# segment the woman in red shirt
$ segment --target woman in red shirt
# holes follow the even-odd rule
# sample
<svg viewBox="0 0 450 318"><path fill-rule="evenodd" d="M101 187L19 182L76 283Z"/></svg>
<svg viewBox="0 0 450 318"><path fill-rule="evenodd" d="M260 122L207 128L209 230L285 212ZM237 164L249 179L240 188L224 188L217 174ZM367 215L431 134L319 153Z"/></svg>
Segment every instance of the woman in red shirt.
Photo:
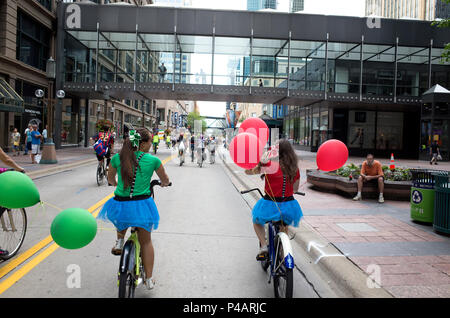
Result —
<svg viewBox="0 0 450 318"><path fill-rule="evenodd" d="M250 170L245 170L246 174L250 175L263 173L265 178L265 196L257 202L252 211L253 221L255 231L260 242L260 251L256 258L260 260L265 258L268 251L265 233L264 224L271 221L283 221L286 225L282 230L287 233L287 225L292 225L298 227L300 219L303 215L299 203L294 199L293 194L298 191L300 179L300 175L298 165L298 158L290 142L282 138L278 143L279 151L278 161L271 160L266 164L258 163L258 166Z"/></svg>

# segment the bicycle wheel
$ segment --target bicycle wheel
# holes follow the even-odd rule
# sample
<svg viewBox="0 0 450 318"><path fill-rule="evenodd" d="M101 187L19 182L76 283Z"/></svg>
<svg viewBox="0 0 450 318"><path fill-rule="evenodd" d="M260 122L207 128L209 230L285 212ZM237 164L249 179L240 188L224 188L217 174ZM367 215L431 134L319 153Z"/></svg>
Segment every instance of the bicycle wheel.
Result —
<svg viewBox="0 0 450 318"><path fill-rule="evenodd" d="M133 274L128 271L120 273L119 280L119 298L134 298L135 286L135 279Z"/></svg>
<svg viewBox="0 0 450 318"><path fill-rule="evenodd" d="M25 237L27 225L27 218L25 209L8 209L0 208L0 248L9 252L7 255L2 256L2 259L5 260L9 259L15 255L18 251L23 243Z"/></svg>
<svg viewBox="0 0 450 318"><path fill-rule="evenodd" d="M274 290L275 298L292 298L293 294L293 272L292 268L286 268L284 260L283 244L282 243L278 236L276 236L274 242L276 256L274 265L275 273L273 281L274 283Z"/></svg>
<svg viewBox="0 0 450 318"><path fill-rule="evenodd" d="M102 185L103 181L104 173L104 169L102 164L101 166L100 162L97 168L96 178L98 186Z"/></svg>

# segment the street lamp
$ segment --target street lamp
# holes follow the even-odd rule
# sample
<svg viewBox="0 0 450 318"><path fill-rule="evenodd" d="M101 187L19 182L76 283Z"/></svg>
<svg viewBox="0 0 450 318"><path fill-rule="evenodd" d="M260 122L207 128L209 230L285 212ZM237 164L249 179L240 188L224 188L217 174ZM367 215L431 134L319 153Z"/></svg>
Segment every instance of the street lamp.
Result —
<svg viewBox="0 0 450 318"><path fill-rule="evenodd" d="M48 127L47 132L47 139L43 146L42 155L40 162L40 164L53 164L57 163L55 145L53 141L53 126L54 122L53 117L53 82L56 77L56 61L51 57L47 60L46 67L46 76L49 81L49 86L47 102L47 120L46 122ZM35 91L35 96L39 99L43 99L45 94L43 90L39 89ZM44 129L45 127L45 121L44 123Z"/></svg>
<svg viewBox="0 0 450 318"><path fill-rule="evenodd" d="M47 61L46 70L46 76L49 81L49 86L47 102L47 139L43 147L42 152L42 156L40 164L53 164L57 163L56 156L55 144L53 142L53 82L56 77L56 63L54 59L50 57ZM42 89L35 90L35 96L39 99L43 99L45 94ZM45 127L45 121L44 123L44 129Z"/></svg>

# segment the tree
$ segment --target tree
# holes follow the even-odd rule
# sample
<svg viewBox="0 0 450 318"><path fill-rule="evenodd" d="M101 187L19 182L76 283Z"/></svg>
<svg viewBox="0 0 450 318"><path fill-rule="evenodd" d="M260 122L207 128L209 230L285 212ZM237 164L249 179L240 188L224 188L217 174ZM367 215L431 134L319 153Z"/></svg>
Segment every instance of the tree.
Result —
<svg viewBox="0 0 450 318"><path fill-rule="evenodd" d="M190 126L192 131L194 131L194 125L196 120L201 120L202 122L202 133L206 130L207 126L206 120L196 111L192 111L194 112L189 113L187 117L187 122L188 126Z"/></svg>
<svg viewBox="0 0 450 318"><path fill-rule="evenodd" d="M437 26L441 28L449 28L450 26L450 19L441 19L443 20L435 21L431 24L434 26ZM450 60L450 43L447 43L445 47L444 51L442 55L442 62L449 62ZM450 0L440 0L443 2L449 5L450 5Z"/></svg>

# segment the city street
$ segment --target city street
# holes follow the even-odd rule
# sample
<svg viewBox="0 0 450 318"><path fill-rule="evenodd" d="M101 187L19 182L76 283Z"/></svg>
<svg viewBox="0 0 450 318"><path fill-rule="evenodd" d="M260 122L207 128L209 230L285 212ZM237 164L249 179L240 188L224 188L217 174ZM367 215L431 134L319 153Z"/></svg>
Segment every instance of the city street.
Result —
<svg viewBox="0 0 450 318"><path fill-rule="evenodd" d="M158 154L164 163L174 187L156 189L155 196L161 219L159 228L152 234L155 251L155 265L154 276L157 281L156 290L148 292L142 288L136 290L136 297L232 297L273 298L273 284L269 285L265 274L255 259L258 244L252 228L250 207L231 182L221 162L211 165L207 162L201 169L187 157L187 163L180 168L178 158L170 160L172 153L163 145ZM36 206L27 210L29 226L24 243L18 255L10 261L0 264L0 287L1 297L117 297L117 274L119 257L112 255L110 251L115 241L115 230L111 223L99 221L96 238L87 246L78 250L69 250L50 244L28 259L19 267L4 275L5 268L27 251L49 236L51 222L61 209L77 207L88 209L112 193L114 188L105 185L98 187L95 181L95 164L86 165L34 180L41 194L41 200L45 202L44 208ZM296 270L294 276L294 297L325 297L337 297L327 285L315 276L309 279L318 280L312 284L306 280L301 272ZM80 268L80 288L75 288L72 280L74 268ZM301 249L293 243L296 255L303 255ZM11 277L18 282L10 286ZM27 266L32 266L31 270L25 274ZM296 264L301 268L308 264ZM298 256L297 263L303 260Z"/></svg>

